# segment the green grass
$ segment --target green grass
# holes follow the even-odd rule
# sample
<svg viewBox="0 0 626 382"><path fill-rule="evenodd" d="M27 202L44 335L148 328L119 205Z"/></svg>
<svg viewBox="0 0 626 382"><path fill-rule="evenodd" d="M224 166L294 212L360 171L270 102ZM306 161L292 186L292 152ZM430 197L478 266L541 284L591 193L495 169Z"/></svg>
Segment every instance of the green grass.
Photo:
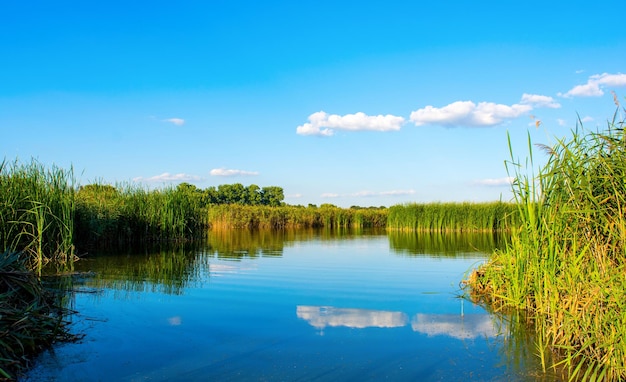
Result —
<svg viewBox="0 0 626 382"><path fill-rule="evenodd" d="M74 255L74 180L72 172L55 167L47 168L34 160L24 165L16 161L12 163L4 161L0 164L0 246L7 250L24 252L27 256L32 268L40 269L47 261L64 262L72 262Z"/></svg>
<svg viewBox="0 0 626 382"><path fill-rule="evenodd" d="M569 139L561 139L552 147L541 146L548 156L547 164L535 175L532 148L527 162L510 161L507 168L515 175L514 191L521 220L520 228L512 231L511 243L503 250L496 252L487 264L472 273L467 282L474 297L500 310L515 309L525 310L537 329L537 353L543 360L554 354L559 360L553 367L566 368L572 379L593 380L626 380L626 252L626 138L623 115L619 120L617 113L604 132L587 132L580 126Z"/></svg>
<svg viewBox="0 0 626 382"><path fill-rule="evenodd" d="M389 210L387 228L394 230L400 230L434 232L456 231L461 232L490 232L505 231L518 224L517 208L513 203L496 202L474 203L466 202L464 203L433 203L419 204L415 203L392 206Z"/></svg>
<svg viewBox="0 0 626 382"><path fill-rule="evenodd" d="M82 249L105 248L122 248L140 244L152 244L158 242L177 242L198 238L206 227L206 210L202 205L199 195L182 187L177 188L169 187L164 189L150 190L131 185L121 185L115 186L99 184L92 184L80 188L76 194L76 246Z"/></svg>
<svg viewBox="0 0 626 382"><path fill-rule="evenodd" d="M311 228L362 228L385 227L387 220L387 208L353 208L347 209L329 205L321 205L320 207L284 206L279 207L261 206L227 205L215 205L208 208L208 222L212 229L228 229L237 228L260 229Z"/></svg>

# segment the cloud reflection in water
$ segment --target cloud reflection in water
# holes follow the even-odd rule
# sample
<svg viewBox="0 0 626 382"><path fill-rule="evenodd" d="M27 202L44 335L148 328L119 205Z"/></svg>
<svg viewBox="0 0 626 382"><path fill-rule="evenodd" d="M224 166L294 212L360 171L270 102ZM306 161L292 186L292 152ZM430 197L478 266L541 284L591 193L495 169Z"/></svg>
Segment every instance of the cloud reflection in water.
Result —
<svg viewBox="0 0 626 382"><path fill-rule="evenodd" d="M486 314L473 314L469 315L449 314L416 314L411 321L411 326L413 330L430 336L445 335L462 340L480 337L492 338L497 336L499 332L490 316Z"/></svg>
<svg viewBox="0 0 626 382"><path fill-rule="evenodd" d="M296 307L296 313L298 318L305 320L312 326L318 329L323 329L328 326L333 327L366 328L370 327L385 328L402 327L408 325L408 315L402 312L351 308L340 308L329 306L309 306L301 305ZM431 336L444 335L461 340L472 339L479 337L491 338L498 336L501 332L491 316L487 314L471 314L467 315L455 314L425 314L417 313L411 321L411 328L415 331Z"/></svg>
<svg viewBox="0 0 626 382"><path fill-rule="evenodd" d="M400 312L347 308L338 308L330 306L297 306L296 311L298 318L306 320L311 325L319 329L323 329L327 326L335 327L339 326L343 326L351 328L357 328L376 327L383 328L400 327L405 326L408 322L408 316L404 313Z"/></svg>

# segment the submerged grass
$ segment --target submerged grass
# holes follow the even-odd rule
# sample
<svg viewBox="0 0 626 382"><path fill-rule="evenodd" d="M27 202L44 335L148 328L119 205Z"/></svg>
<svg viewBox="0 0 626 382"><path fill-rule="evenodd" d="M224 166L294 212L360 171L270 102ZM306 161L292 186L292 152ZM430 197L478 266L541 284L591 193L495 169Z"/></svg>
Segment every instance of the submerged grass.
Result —
<svg viewBox="0 0 626 382"><path fill-rule="evenodd" d="M65 328L66 324L63 318L66 312L58 301L58 297L48 290L44 288L39 278L32 273L27 262L27 256L16 252L6 252L0 255L0 380L11 380L16 378L19 372L27 366L31 356L44 349L56 341L72 339Z"/></svg>
<svg viewBox="0 0 626 382"><path fill-rule="evenodd" d="M543 147L549 156L548 162L537 174L525 175L526 170L534 167L531 148L529 160L524 164L514 161L508 163L509 170L516 173L516 180L513 187L521 220L520 228L512 231L511 241L504 250L495 252L489 262L471 274L467 282L474 297L500 309L523 309L534 323L538 334L537 354L544 360L553 352L560 360L551 367L565 367L572 380L626 380L626 191L626 135L624 131L624 118L617 113L605 132L588 132L579 127L570 140L559 140L554 147Z"/></svg>

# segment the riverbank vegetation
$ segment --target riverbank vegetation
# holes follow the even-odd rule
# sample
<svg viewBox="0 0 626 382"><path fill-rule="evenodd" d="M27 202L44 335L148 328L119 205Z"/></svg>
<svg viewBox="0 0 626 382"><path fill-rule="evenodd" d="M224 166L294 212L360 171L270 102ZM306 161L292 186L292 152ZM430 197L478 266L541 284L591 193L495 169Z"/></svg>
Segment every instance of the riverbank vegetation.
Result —
<svg viewBox="0 0 626 382"><path fill-rule="evenodd" d="M301 206L283 206L279 207L265 206L220 205L212 206L208 209L209 223L212 229L228 229L237 228L260 229L309 228L362 228L385 227L387 222L387 208L368 208L354 207L347 209L327 204L323 204L319 207L312 205L307 207Z"/></svg>
<svg viewBox="0 0 626 382"><path fill-rule="evenodd" d="M515 175L514 191L521 221L519 228L512 231L511 240L504 250L496 251L489 262L472 273L467 281L473 297L501 310L514 309L525 310L536 329L538 341L537 350L543 361L555 354L560 360L555 367L567 368L572 379L597 380L625 380L626 376L626 137L624 130L624 119L615 117L604 132L585 131L581 126L572 132L572 138L560 140L552 147L541 147L548 154L548 160L535 177L532 148L526 164L513 160L507 166Z"/></svg>
<svg viewBox="0 0 626 382"><path fill-rule="evenodd" d="M27 366L30 358L56 341L65 341L73 339L66 328L65 316L68 312L62 306L59 295L44 287L41 281L29 267L28 258L22 254L13 252L5 252L0 254L0 380L11 380L16 378L17 374Z"/></svg>
<svg viewBox="0 0 626 382"><path fill-rule="evenodd" d="M463 203L433 203L421 204L413 203L393 206L389 208L387 227L394 230L430 232L504 232L519 224L518 212L515 204L502 202L491 202L477 203L465 202Z"/></svg>

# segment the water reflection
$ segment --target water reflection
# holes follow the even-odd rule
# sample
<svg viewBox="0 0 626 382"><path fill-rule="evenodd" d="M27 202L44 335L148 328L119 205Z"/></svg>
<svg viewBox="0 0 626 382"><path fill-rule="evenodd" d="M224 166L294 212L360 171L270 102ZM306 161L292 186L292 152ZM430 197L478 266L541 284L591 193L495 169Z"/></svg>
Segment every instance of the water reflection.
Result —
<svg viewBox="0 0 626 382"><path fill-rule="evenodd" d="M501 325L496 325L492 317L486 314L473 314L469 315L447 314L416 314L411 321L411 326L413 330L430 336L444 335L461 340L474 339L478 337L489 338L493 338L501 334Z"/></svg>
<svg viewBox="0 0 626 382"><path fill-rule="evenodd" d="M48 380L138 380L157 375L174 380L223 380L309 380L313 379L342 380L414 380L513 379L518 374L536 370L533 339L524 320L491 314L478 306L466 304L464 312L459 306L463 301L453 297L463 272L499 245L498 239L490 235L424 235L381 231L325 230L262 231L230 230L209 232L206 242L195 248L174 248L130 254L103 254L78 261L75 269L85 277L73 278L75 288L103 293L73 293L70 298L77 300L78 320L83 319L88 341L59 348L49 363L42 361L39 371Z"/></svg>
<svg viewBox="0 0 626 382"><path fill-rule="evenodd" d="M418 255L456 257L462 257L468 255L474 256L478 252L488 254L499 248L502 248L506 244L507 236L491 233L460 233L456 232L446 233L411 232L397 231L389 231L387 235L389 239L390 247L396 254L412 256Z"/></svg>
<svg viewBox="0 0 626 382"><path fill-rule="evenodd" d="M296 309L296 316L306 321L312 326L320 330L329 327L344 327L360 329L367 328L392 328L403 327L408 324L408 316L405 312L351 308L341 308L330 306L316 306L298 305ZM468 315L454 314L440 314L418 313L411 320L411 330L431 336L443 335L460 340L474 339L479 337L486 338L494 338L502 334L504 328L502 322L498 322L491 316L487 314L472 314Z"/></svg>
<svg viewBox="0 0 626 382"><path fill-rule="evenodd" d="M402 312L348 308L340 308L329 306L296 306L296 314L298 318L306 320L311 325L321 330L327 326L336 327L341 326L360 329L369 327L386 328L401 327L406 325L408 321L408 316Z"/></svg>

